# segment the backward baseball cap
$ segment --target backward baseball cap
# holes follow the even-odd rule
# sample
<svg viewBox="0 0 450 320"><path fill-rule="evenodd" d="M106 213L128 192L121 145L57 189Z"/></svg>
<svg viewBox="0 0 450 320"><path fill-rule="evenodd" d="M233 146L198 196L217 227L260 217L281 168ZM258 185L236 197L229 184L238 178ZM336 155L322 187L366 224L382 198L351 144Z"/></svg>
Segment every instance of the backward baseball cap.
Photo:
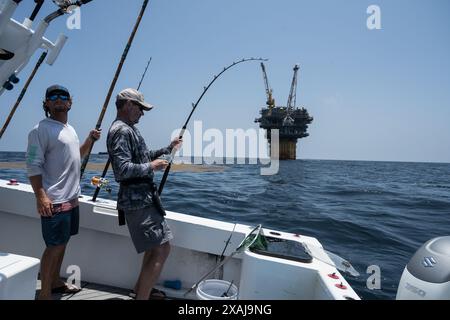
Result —
<svg viewBox="0 0 450 320"><path fill-rule="evenodd" d="M144 110L149 111L155 107L152 104L145 102L144 95L140 92L135 89L131 88L128 88L123 90L117 95L116 100L127 100L135 102L139 104Z"/></svg>

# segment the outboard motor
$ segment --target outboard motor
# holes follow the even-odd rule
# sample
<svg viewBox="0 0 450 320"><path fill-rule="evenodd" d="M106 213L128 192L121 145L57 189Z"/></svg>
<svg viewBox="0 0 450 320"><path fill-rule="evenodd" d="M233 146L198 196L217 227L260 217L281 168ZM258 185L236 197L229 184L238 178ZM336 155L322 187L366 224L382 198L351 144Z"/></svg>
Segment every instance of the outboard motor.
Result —
<svg viewBox="0 0 450 320"><path fill-rule="evenodd" d="M396 300L450 300L450 236L445 236L432 239L425 243L414 255L404 270L399 285Z"/></svg>

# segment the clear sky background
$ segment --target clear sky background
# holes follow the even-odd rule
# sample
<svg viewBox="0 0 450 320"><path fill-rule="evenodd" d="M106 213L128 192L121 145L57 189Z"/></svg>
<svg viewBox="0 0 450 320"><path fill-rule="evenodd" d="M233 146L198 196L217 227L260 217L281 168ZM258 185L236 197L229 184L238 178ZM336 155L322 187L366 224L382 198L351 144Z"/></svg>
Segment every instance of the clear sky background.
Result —
<svg viewBox="0 0 450 320"><path fill-rule="evenodd" d="M450 162L450 18L450 0L335 0L331 1L269 0L152 0L148 7L121 74L102 126L105 132L115 117L114 95L122 88L137 86L149 56L153 59L142 88L147 100L158 106L141 120L139 127L151 148L158 148L168 144L172 131L184 123L193 102L197 100L204 86L227 65L244 57L264 57L271 60L265 64L278 106L286 104L295 63L300 63L297 97L297 107L305 106L314 118L309 130L310 137L298 141L297 156L302 159L329 159ZM42 65L8 130L0 141L0 151L25 151L28 131L43 117L41 103L46 87L54 83L61 83L70 89L75 99L69 118L82 140L95 125L121 55L142 4L140 0L95 0L82 8L81 30L68 30L65 26L67 16L55 21L45 35L53 42L61 31L70 37L54 66ZM203 120L203 129L214 128L259 128L254 122L266 100L263 78L258 62L242 64L224 74L209 91L194 115L193 120ZM0 118L3 123L41 52L38 52L20 75L22 82L15 89L0 96ZM368 6L373 4L381 8L382 30L369 30L366 25ZM35 1L23 0L13 18L20 21L31 13ZM57 7L47 0L35 23ZM105 135L95 146L94 152L106 150Z"/></svg>

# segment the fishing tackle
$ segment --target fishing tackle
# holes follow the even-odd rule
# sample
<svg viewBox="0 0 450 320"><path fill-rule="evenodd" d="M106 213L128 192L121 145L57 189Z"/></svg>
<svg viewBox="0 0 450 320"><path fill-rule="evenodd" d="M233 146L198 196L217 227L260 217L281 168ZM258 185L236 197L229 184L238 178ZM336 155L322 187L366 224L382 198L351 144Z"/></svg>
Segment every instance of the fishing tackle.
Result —
<svg viewBox="0 0 450 320"><path fill-rule="evenodd" d="M152 57L150 57L150 58L140 80L137 90L139 90L147 72L149 66L152 59ZM108 158L108 159L103 170L101 178L104 178L106 175L110 165L111 161L109 157ZM91 201L95 202L99 193L100 189L100 187L97 187L94 193L93 197Z"/></svg>
<svg viewBox="0 0 450 320"><path fill-rule="evenodd" d="M42 7L44 0L33 0L36 4L34 9L29 18L25 18L22 24L11 18L14 12L22 0L13 0L4 1L2 0L0 6L0 26L1 30L0 65L0 96L5 90L9 91L14 89L14 85L19 82L18 74L25 68L36 51L40 49L49 50L47 64L52 65L58 56L66 41L67 37L61 34L54 44L43 36L53 20L67 13L70 13L73 8L81 6L93 0L64 1L60 3L58 9L47 16L40 22L35 30L32 29L33 22Z"/></svg>
<svg viewBox="0 0 450 320"><path fill-rule="evenodd" d="M47 16L44 20L48 25L51 21L52 21L58 17L70 12L75 7L81 7L81 6L90 2L94 0L79 0L72 2L69 0L53 0L53 2L57 5L58 5L59 9L52 13Z"/></svg>
<svg viewBox="0 0 450 320"><path fill-rule="evenodd" d="M9 124L16 111L24 96L30 84L39 68L47 55L47 51L46 51L41 54L41 55L32 72L27 81L11 111L5 123L0 132L0 139L1 139Z"/></svg>
<svg viewBox="0 0 450 320"><path fill-rule="evenodd" d="M204 88L202 93L196 103L192 105L192 109L186 121L183 126L181 131L179 135L179 139L183 139L182 138L189 122L195 110L205 94L214 82L225 72L229 69L241 63L251 61L267 61L268 59L259 58L255 58L251 58L243 59L239 61L235 62L228 66L223 69L218 75L214 75L213 80ZM161 195L166 181L171 168L171 167L176 150L173 148L168 166L166 168L160 183L158 191L159 195Z"/></svg>
<svg viewBox="0 0 450 320"><path fill-rule="evenodd" d="M104 177L95 176L91 178L91 185L92 185L99 189L103 188L109 193L113 192L112 191L109 180L104 178Z"/></svg>
<svg viewBox="0 0 450 320"><path fill-rule="evenodd" d="M194 289L205 279L212 274L237 254L243 252L252 246L257 240L260 236L262 232L262 225L260 224L252 229L246 237L242 241L239 245L233 252L217 265L210 271L208 272L200 279L188 290L184 294L184 298Z"/></svg>
<svg viewBox="0 0 450 320"><path fill-rule="evenodd" d="M114 77L111 84L108 92L103 106L96 125L97 130L101 128L102 121L106 112L111 96L123 66L136 33L148 4L149 0L144 0L142 7L134 27L122 55ZM87 155L84 157L81 169L80 180L82 177L88 162L93 146L93 142L89 148ZM85 2L93 1L91 0L81 0Z"/></svg>

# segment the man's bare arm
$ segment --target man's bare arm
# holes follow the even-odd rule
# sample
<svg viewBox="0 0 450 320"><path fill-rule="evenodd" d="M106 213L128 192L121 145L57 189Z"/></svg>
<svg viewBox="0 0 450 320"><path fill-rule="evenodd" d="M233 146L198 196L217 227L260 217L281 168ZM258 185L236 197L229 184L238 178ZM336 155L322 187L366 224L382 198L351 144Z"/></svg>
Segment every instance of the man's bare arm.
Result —
<svg viewBox="0 0 450 320"><path fill-rule="evenodd" d="M38 211L41 216L48 217L52 216L52 210L53 206L51 201L48 197L43 187L42 182L42 176L40 175L36 175L38 176L33 176L29 177L30 182L35 194L37 206Z"/></svg>

